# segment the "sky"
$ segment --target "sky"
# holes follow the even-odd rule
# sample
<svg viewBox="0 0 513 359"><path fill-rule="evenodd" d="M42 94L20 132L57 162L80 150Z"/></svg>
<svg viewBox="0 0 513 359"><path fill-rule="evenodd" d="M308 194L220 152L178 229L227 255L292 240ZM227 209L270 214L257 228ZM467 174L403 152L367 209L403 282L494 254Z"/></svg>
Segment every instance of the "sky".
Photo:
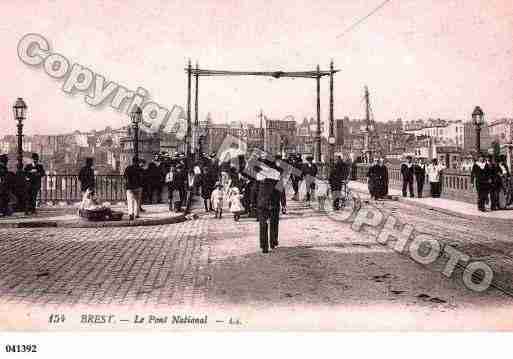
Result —
<svg viewBox="0 0 513 359"><path fill-rule="evenodd" d="M175 105L186 106L187 80L184 70L188 59L206 69L254 71L295 71L314 70L318 64L326 71L332 59L340 72L335 75L334 108L336 118L364 116L363 87L368 85L375 120L433 118L468 119L475 105L480 105L488 118L513 116L513 7L510 0L391 0L373 15L349 32L344 31L379 5L383 0L326 1L257 1L225 0L165 1L161 0L59 1L12 0L0 2L3 19L0 25L1 77L4 82L0 89L0 135L15 132L15 125L11 107L17 97L23 97L29 107L25 128L28 133L62 133L123 126L129 122L128 116L107 106L93 108L84 101L85 93L66 94L62 89L65 79L53 79L40 67L28 66L17 55L18 42L28 33L42 34L49 42L51 51L61 54L73 64L77 63L132 91L141 86L148 91L150 100L170 109ZM297 120L316 115L315 79L275 79L251 77L201 77L199 83L199 118L204 119L209 112L214 122L243 121L258 124L257 115L261 108L267 117L279 119L292 114ZM328 120L329 82L325 78L321 83L321 120Z"/></svg>

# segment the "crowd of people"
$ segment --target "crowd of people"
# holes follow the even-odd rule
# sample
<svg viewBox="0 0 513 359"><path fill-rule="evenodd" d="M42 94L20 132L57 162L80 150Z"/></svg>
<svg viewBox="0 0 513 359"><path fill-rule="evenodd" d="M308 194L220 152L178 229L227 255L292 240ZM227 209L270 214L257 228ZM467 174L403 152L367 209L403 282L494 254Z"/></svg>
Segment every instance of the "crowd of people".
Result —
<svg viewBox="0 0 513 359"><path fill-rule="evenodd" d="M486 211L486 204L490 202L490 209L493 211L499 210L503 206L511 204L511 175L507 165L505 156L501 156L497 159L493 156L486 157L481 155L472 167L471 176L471 182L476 190L477 194L477 205L479 211ZM505 196L505 200L502 206L499 204L501 191Z"/></svg>
<svg viewBox="0 0 513 359"><path fill-rule="evenodd" d="M411 198L415 197L415 192L417 192L417 197L422 199L424 191L424 185L427 178L430 185L430 193L432 198L439 198L441 193L441 175L446 167L438 163L438 159L433 159L428 165L424 159L419 158L414 161L412 156L407 156L405 161L401 164L400 169L402 180L402 196L407 198L408 194ZM389 176L388 169L383 158L374 159L367 172L369 192L373 200L381 200L387 197L389 190Z"/></svg>
<svg viewBox="0 0 513 359"><path fill-rule="evenodd" d="M146 168L143 162L136 159L124 172L127 195L128 214L130 220L137 219L144 203L161 203L164 185L167 188L169 211L189 213L194 196L200 198L205 212L217 218L223 218L223 210L228 210L233 216L234 221L238 221L243 216L256 219L260 224L260 241L262 251L266 253L278 245L279 216L287 212L287 197L284 189L289 180L292 184L293 193L292 200L299 201L299 189L303 181L306 189L304 201L308 204L315 199L317 190L319 202L327 197L327 191L337 194L341 189L341 182L346 180L351 171L351 164L339 158L331 170L326 183L317 179L319 169L310 155L304 161L301 155L291 155L284 160L280 155L273 158L259 158L255 163L241 156L221 163L214 152L208 156L202 155L199 160L187 166L186 156L179 156L173 161L157 163L151 162ZM84 168L81 172L90 184L94 184L90 179L91 171ZM333 208L339 209L340 196L334 195Z"/></svg>
<svg viewBox="0 0 513 359"><path fill-rule="evenodd" d="M9 159L7 155L0 155L0 217L7 217L13 214L15 209L24 211L26 215L32 215L36 213L37 209L37 198L41 188L42 179L45 175L45 171L43 166L39 161L39 154L33 153L31 157L31 162L16 173L10 171L8 165ZM13 208L15 204L18 208Z"/></svg>
<svg viewBox="0 0 513 359"><path fill-rule="evenodd" d="M489 202L491 211L498 210L503 207L512 203L513 198L512 193L511 176L507 165L505 156L500 156L496 157L492 155L487 157L480 155L471 167L470 183L477 193L477 206L479 211L486 211L486 206ZM430 184L431 197L435 198L439 198L441 193L441 176L446 168L444 164L439 164L436 158L427 165L424 159L416 159L414 162L412 157L408 156L405 162L401 164L402 188L402 193L403 197L415 197L414 192L414 183L416 181L417 197L422 198L423 194L424 184L427 178ZM387 188L388 175L386 168L379 170L379 167L373 166L369 169L369 183L371 183L371 177L376 182ZM503 194L504 201L501 206L500 202L500 195Z"/></svg>

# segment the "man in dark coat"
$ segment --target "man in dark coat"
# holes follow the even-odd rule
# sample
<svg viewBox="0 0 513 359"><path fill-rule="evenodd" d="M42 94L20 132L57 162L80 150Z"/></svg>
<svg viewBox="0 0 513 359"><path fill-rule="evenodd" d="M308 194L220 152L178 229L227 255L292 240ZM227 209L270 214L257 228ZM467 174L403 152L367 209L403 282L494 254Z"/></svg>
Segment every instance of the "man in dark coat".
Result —
<svg viewBox="0 0 513 359"><path fill-rule="evenodd" d="M289 179L290 178L281 178L283 176L283 172L286 170L286 166L285 169L281 164L282 162L285 166L287 162L283 161L282 160L282 156L280 155L276 155L275 158L275 162L274 164L279 172L280 173L280 179L282 182L280 190L280 199L281 209L283 214L286 214L287 203L286 196L286 187L288 183Z"/></svg>
<svg viewBox="0 0 513 359"><path fill-rule="evenodd" d="M512 193L511 182L511 178L510 171L507 164L507 160L505 155L503 155L499 157L499 159L498 164L501 171L501 188L505 193L505 199L504 206L506 206L510 205L513 197L511 191Z"/></svg>
<svg viewBox="0 0 513 359"><path fill-rule="evenodd" d="M203 199L205 211L208 212L213 211L211 200L211 196L215 186L217 179L208 166L205 166L200 176L201 192L201 196Z"/></svg>
<svg viewBox="0 0 513 359"><path fill-rule="evenodd" d="M39 155L36 153L32 153L32 159L33 163L26 165L24 170L25 172L28 184L28 199L25 210L25 214L36 213L36 207L37 197L40 191L42 178L46 174L43 166L39 162Z"/></svg>
<svg viewBox="0 0 513 359"><path fill-rule="evenodd" d="M263 253L269 253L269 248L274 249L279 243L278 239L279 229L280 203L281 193L280 189L277 185L280 179L280 174L275 164L271 161L263 160L264 168L257 169L258 195L257 205L258 211L260 247Z"/></svg>
<svg viewBox="0 0 513 359"><path fill-rule="evenodd" d="M489 165L485 161L484 157L481 155L478 160L473 166L471 173L471 183L475 184L475 187L478 194L477 202L478 210L483 212L486 211L485 206L488 196L490 190L491 182L491 173Z"/></svg>
<svg viewBox="0 0 513 359"><path fill-rule="evenodd" d="M412 157L411 156L407 156L407 161L401 165L401 173L403 182L402 185L402 193L403 197L407 197L407 188L409 191L410 197L414 197L413 185L414 175L414 165L412 161Z"/></svg>
<svg viewBox="0 0 513 359"><path fill-rule="evenodd" d="M384 199L388 194L389 180L388 169L385 164L384 158L380 158L378 161L377 170L376 168L377 189L377 193L378 199Z"/></svg>
<svg viewBox="0 0 513 359"><path fill-rule="evenodd" d="M142 174L141 170L139 166L138 159L134 157L132 161L132 164L127 167L124 172L126 191L129 220L133 220L139 217L141 195L143 184Z"/></svg>
<svg viewBox="0 0 513 359"><path fill-rule="evenodd" d="M300 200L299 199L299 186L302 179L301 175L297 173L293 173L291 176L291 180L294 193L293 197L292 199L296 201ZM300 171L302 171L302 162L301 155L297 154L295 157L290 160L290 164L294 167Z"/></svg>
<svg viewBox="0 0 513 359"><path fill-rule="evenodd" d="M346 165L340 157L339 155L334 166L331 168L329 176L329 182L330 188L333 198L333 210L340 210L340 203L342 186L342 182L346 180L347 171L346 169Z"/></svg>
<svg viewBox="0 0 513 359"><path fill-rule="evenodd" d="M178 191L179 195L179 202L177 208L176 206L176 211L179 212L182 210L182 206L186 204L187 185L186 184L187 178L187 174L183 165L178 165L176 168L175 179L174 183L175 187Z"/></svg>
<svg viewBox="0 0 513 359"><path fill-rule="evenodd" d="M8 170L8 156L4 154L0 156L0 216L8 216L12 214L12 210L9 206L10 197L13 192L13 187L15 183L15 175Z"/></svg>
<svg viewBox="0 0 513 359"><path fill-rule="evenodd" d="M490 175L490 195L491 211L500 210L499 199L499 194L502 187L502 183L501 179L502 171L496 160L492 156L489 161Z"/></svg>
<svg viewBox="0 0 513 359"><path fill-rule="evenodd" d="M95 176L93 168L93 158L89 157L87 159L86 157L86 162L79 172L79 176L78 176L80 183L81 191L83 195L87 189L90 188L93 190L95 189Z"/></svg>
<svg viewBox="0 0 513 359"><path fill-rule="evenodd" d="M252 218L257 218L257 203L259 188L259 184L257 180L255 179L250 179L249 184L248 182L249 192L249 217Z"/></svg>
<svg viewBox="0 0 513 359"><path fill-rule="evenodd" d="M376 200L382 199L386 197L388 193L388 171L384 163L383 159L378 160L380 161L375 161L373 165L369 169L367 174L369 178L369 191L371 195L371 198L374 198Z"/></svg>
<svg viewBox="0 0 513 359"><path fill-rule="evenodd" d="M426 178L426 164L425 164L423 159L418 159L415 164L414 167L414 173L416 181L417 188L418 198L422 198L423 196L423 191L424 185Z"/></svg>
<svg viewBox="0 0 513 359"><path fill-rule="evenodd" d="M146 171L145 179L146 181L145 185L147 186L147 201L151 204L156 203L160 203L161 199L163 182L161 171L156 164L152 161L150 162Z"/></svg>
<svg viewBox="0 0 513 359"><path fill-rule="evenodd" d="M302 173L305 180L306 190L306 201L309 202L315 194L315 178L317 175L318 170L317 165L313 163L313 157L308 155L307 162L303 166Z"/></svg>
<svg viewBox="0 0 513 359"><path fill-rule="evenodd" d="M376 199L378 198L376 189L377 187L377 161L375 160L369 167L367 172L368 182L368 188L371 198L372 199Z"/></svg>
<svg viewBox="0 0 513 359"><path fill-rule="evenodd" d="M139 168L142 180L142 189L141 189L139 202L140 206L139 211L141 212L145 212L145 209L143 209L142 204L146 204L149 203L148 198L149 200L148 187L148 169L146 165L146 160L141 158L139 160Z"/></svg>

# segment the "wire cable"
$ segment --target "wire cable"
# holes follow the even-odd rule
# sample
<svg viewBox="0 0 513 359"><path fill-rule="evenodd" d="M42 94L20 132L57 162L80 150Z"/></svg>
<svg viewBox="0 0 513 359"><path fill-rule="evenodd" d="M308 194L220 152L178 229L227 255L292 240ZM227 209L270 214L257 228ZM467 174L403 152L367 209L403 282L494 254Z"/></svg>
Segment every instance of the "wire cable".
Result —
<svg viewBox="0 0 513 359"><path fill-rule="evenodd" d="M369 13L355 22L340 34L336 36L337 39L342 37L353 30L377 12L382 9L385 5L391 1L392 0L386 0L381 3Z"/></svg>

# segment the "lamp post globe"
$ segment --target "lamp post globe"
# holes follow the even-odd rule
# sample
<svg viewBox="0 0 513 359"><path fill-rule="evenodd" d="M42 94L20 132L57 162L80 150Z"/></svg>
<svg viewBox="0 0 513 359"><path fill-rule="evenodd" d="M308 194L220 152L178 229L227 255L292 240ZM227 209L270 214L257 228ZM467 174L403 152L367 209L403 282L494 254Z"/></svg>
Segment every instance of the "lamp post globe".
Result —
<svg viewBox="0 0 513 359"><path fill-rule="evenodd" d="M484 123L484 113L480 106L476 106L473 112L472 113L472 118L476 133L476 151L478 156L480 155L481 151L480 141L481 139L481 128Z"/></svg>
<svg viewBox="0 0 513 359"><path fill-rule="evenodd" d="M18 172L23 171L23 122L26 118L26 114L27 106L23 99L18 97L13 107L13 112L14 118L17 122L17 168Z"/></svg>
<svg viewBox="0 0 513 359"><path fill-rule="evenodd" d="M139 157L139 125L141 121L142 117L142 109L137 105L135 105L130 113L130 118L134 131L134 138L133 142L134 154L134 159L136 163L138 163Z"/></svg>
<svg viewBox="0 0 513 359"><path fill-rule="evenodd" d="M472 113L472 117L474 125L479 126L481 126L483 123L484 113L480 106L476 106L473 112Z"/></svg>
<svg viewBox="0 0 513 359"><path fill-rule="evenodd" d="M15 119L23 121L25 119L26 109L27 111L27 106L23 99L22 97L18 98L13 106L13 111Z"/></svg>

